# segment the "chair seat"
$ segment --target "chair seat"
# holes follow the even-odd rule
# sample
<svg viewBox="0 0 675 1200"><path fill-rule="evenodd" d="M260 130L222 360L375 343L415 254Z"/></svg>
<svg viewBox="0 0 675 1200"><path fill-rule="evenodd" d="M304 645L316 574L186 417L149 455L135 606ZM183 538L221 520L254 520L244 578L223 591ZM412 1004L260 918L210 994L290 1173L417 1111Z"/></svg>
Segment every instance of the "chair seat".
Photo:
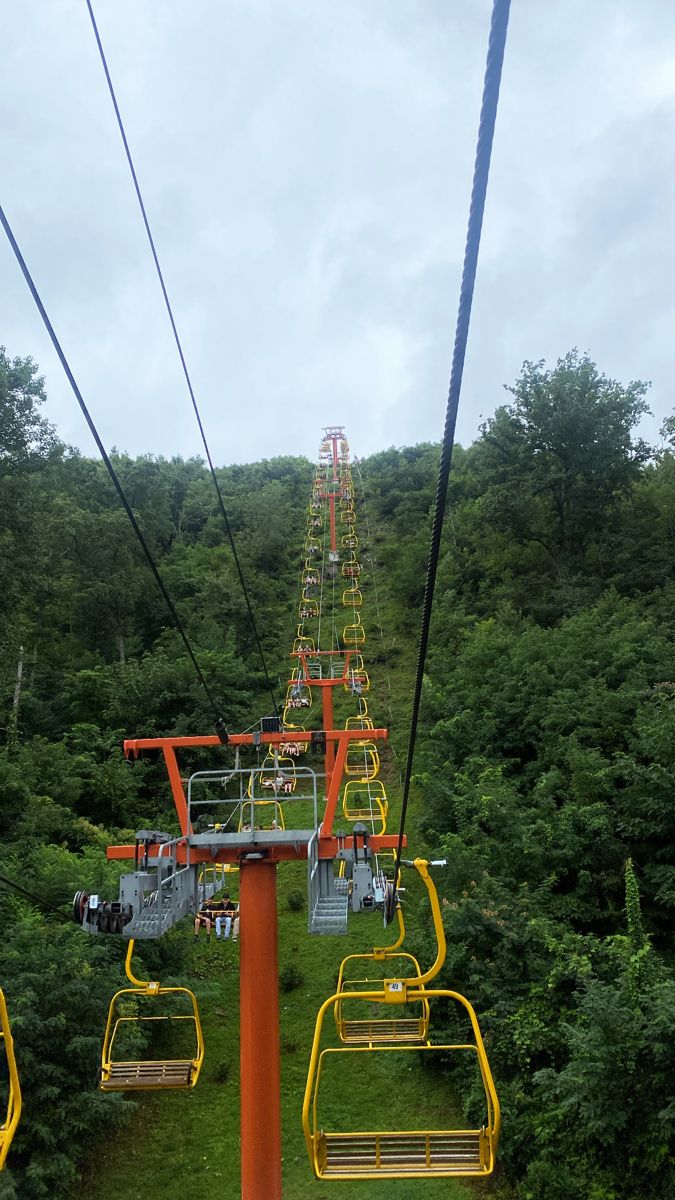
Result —
<svg viewBox="0 0 675 1200"><path fill-rule="evenodd" d="M467 1176L488 1174L481 1159L481 1130L417 1133L367 1133L321 1134L318 1148L322 1177L344 1178L366 1176L381 1178Z"/></svg>
<svg viewBox="0 0 675 1200"><path fill-rule="evenodd" d="M191 1087L194 1064L192 1060L158 1060L154 1061L124 1062L112 1063L108 1069L106 1076L101 1078L100 1084L101 1090L124 1090L157 1088L178 1089Z"/></svg>

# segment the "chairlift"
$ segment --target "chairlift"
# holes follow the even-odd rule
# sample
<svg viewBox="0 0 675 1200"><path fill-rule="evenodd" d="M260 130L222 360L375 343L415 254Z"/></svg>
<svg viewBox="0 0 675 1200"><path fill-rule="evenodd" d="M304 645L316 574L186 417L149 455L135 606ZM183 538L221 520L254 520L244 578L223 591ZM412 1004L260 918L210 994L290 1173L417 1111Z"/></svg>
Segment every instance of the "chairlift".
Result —
<svg viewBox="0 0 675 1200"><path fill-rule="evenodd" d="M303 1127L310 1162L317 1178L347 1180L372 1179L474 1177L490 1176L494 1168L500 1128L500 1107L474 1008L461 994L449 989L430 989L426 986L439 973L445 957L445 939L437 893L423 859L409 864L417 869L428 890L438 943L436 961L424 974L384 978L376 989L339 991L323 1002L317 1018L302 1113ZM325 1080L330 1062L342 1068L355 1106L354 1088L361 1079L367 1088L369 1063L382 1064L382 1055L409 1056L410 1068L418 1064L420 1055L446 1058L459 1053L472 1055L480 1073L485 1101L485 1119L478 1128L440 1128L435 1120L432 1127L343 1130L334 1129L319 1106L322 1075ZM321 1047L325 1016L332 1013L339 1033L346 1012L357 1011L365 1003L401 1007L404 1012L428 1004L431 1015L436 1000L457 1002L468 1018L473 1038L461 1043L433 1042L429 1026L424 1039L407 1042L399 1036L380 1044L375 1034L365 1043ZM364 1109L373 1112L371 1084ZM382 1070L377 1070L378 1085L382 1086ZM323 1090L332 1095L330 1080Z"/></svg>
<svg viewBox="0 0 675 1200"><path fill-rule="evenodd" d="M386 1017L345 1016L341 1000L335 1005L334 1014L338 1036L343 1043L360 1045L393 1044L419 1044L427 1041L429 1026L429 1001L425 998L411 1008L412 1015L391 1015L391 1009ZM388 947L375 947L371 952L348 955L341 964L336 991L341 997L348 993L370 990L383 982L383 971L392 974L392 964L420 987L422 972L415 956L400 949L405 940L405 925L400 902L396 909L399 931L396 941ZM367 968L370 963L377 964L379 975L375 980L367 976L353 977L349 973L355 964Z"/></svg>
<svg viewBox="0 0 675 1200"><path fill-rule="evenodd" d="M375 742L359 740L350 742L346 754L344 772L347 777L366 782L375 778L379 772L380 766L379 754Z"/></svg>
<svg viewBox="0 0 675 1200"><path fill-rule="evenodd" d="M130 939L125 962L125 972L132 986L118 991L112 999L109 1010L102 1052L99 1086L104 1091L173 1090L191 1089L197 1083L204 1057L204 1043L196 997L191 990L178 986L164 987L157 981L141 981L133 975L131 964L135 941ZM124 1034L137 1030L170 1031L173 1035L185 1028L190 1030L194 1054L178 1058L121 1059L116 1056L116 1043ZM155 1003L161 1008L161 1001L174 1000L187 1002L188 1011L184 1013L159 1013L154 1011ZM150 1002L152 1013L146 1016L138 1009L146 1000Z"/></svg>
<svg viewBox="0 0 675 1200"><path fill-rule="evenodd" d="M8 1080L7 1087L7 1098L4 1118L0 1124L0 1171L4 1167L9 1150L20 1119L22 1103L20 1083L15 1057L13 1040L5 997L0 988L0 1042L4 1055Z"/></svg>
<svg viewBox="0 0 675 1200"><path fill-rule="evenodd" d="M344 607L361 607L363 600L362 593L355 581L351 587L344 590L342 597L342 603Z"/></svg>
<svg viewBox="0 0 675 1200"><path fill-rule="evenodd" d="M342 565L342 573L343 577L348 578L357 579L361 573L361 567L359 562L354 559L346 561Z"/></svg>
<svg viewBox="0 0 675 1200"><path fill-rule="evenodd" d="M239 832L250 829L263 831L286 830L283 806L276 798L273 800L258 800L242 803L238 827Z"/></svg>
<svg viewBox="0 0 675 1200"><path fill-rule="evenodd" d="M373 822L377 820L381 823L381 828L373 831L381 835L386 829L386 820L388 812L388 801L384 784L379 779L356 780L352 779L346 783L343 793L343 816L350 822L360 821Z"/></svg>
<svg viewBox="0 0 675 1200"><path fill-rule="evenodd" d="M346 625L343 629L342 637L345 647L351 647L363 645L366 640L366 633L359 616L355 614L357 618L354 623Z"/></svg>

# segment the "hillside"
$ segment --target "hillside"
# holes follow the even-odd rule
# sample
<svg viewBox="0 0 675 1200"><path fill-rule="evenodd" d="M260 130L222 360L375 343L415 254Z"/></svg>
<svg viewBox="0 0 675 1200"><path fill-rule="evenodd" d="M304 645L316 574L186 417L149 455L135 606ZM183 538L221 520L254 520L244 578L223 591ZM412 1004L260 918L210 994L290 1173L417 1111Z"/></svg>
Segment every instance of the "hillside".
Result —
<svg viewBox="0 0 675 1200"><path fill-rule="evenodd" d="M571 353L551 369L527 363L510 396L472 446L455 452L416 762L411 837L450 860L439 886L449 950L442 981L466 993L480 1014L504 1111L499 1180L480 1189L530 1200L668 1200L675 1191L672 1090L675 989L672 976L674 726L675 462L670 424L657 451L635 436L646 389L606 379L588 360ZM194 943L185 926L140 953L151 977L194 983L202 1005L209 1051L196 1092L131 1103L95 1090L100 1038L108 1000L123 978L119 939L86 938L66 918L76 888L112 892L117 870L104 859L104 846L142 826L163 826L172 812L161 767L150 758L128 765L119 749L124 736L204 732L212 717L176 633L171 630L101 464L68 450L39 414L43 388L31 362L0 357L2 472L0 479L0 697L4 743L0 751L0 874L42 899L42 906L4 884L0 889L0 980L10 1007L25 1097L25 1114L0 1183L1 1200L78 1196L123 1200L170 1183L195 1198L212 1176L221 1196L237 1196L237 947ZM114 460L230 729L246 729L270 707L260 663L206 471L201 462L117 456ZM393 796L404 752L438 448L424 445L374 454L355 469L366 595L374 715L393 732L386 770ZM312 464L286 457L218 471L274 683L285 681ZM297 985L282 995L285 1185L293 1199L330 1191L311 1179L298 1124L313 1017L333 985L345 941L306 936L306 911L290 911L289 897L304 888L303 868L280 869L280 959ZM424 1093L445 1111L475 1106L475 1083L448 1065L422 1081ZM434 956L426 906L410 898L410 942L424 963ZM383 1118L418 1098L402 1087L377 1090ZM349 1195L408 1197L410 1184L349 1185ZM419 1185L419 1195L460 1196L471 1188L439 1181ZM379 939L366 917L349 938L349 951ZM355 1081L336 1082L334 1102L350 1112ZM450 1014L442 1013L437 1031L453 1034Z"/></svg>

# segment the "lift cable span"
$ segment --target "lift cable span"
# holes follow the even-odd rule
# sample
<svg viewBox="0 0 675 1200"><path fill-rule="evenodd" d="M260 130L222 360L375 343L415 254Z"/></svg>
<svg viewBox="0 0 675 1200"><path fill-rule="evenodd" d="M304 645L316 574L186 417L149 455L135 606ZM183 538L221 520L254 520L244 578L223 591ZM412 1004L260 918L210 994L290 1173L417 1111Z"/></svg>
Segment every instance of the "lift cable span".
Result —
<svg viewBox="0 0 675 1200"><path fill-rule="evenodd" d="M173 621L174 625L182 640L199 681L209 701L218 727L222 725L219 707L207 683L167 589L112 463L106 451L36 287L2 207L0 205L0 220L43 322L110 477Z"/></svg>
<svg viewBox="0 0 675 1200"><path fill-rule="evenodd" d="M510 7L510 0L494 0L488 46L466 241L445 423L436 493L423 605L407 758L405 771L398 847L396 855L396 874L400 861L414 756L422 688L448 484L473 297L490 165Z"/></svg>
<svg viewBox="0 0 675 1200"><path fill-rule="evenodd" d="M260 639L248 591L245 582L233 534L225 507L221 489L218 481L178 331L159 260L117 100L91 2L86 0L88 10L130 171L173 334L215 490L219 507L231 548L235 564L273 707L274 715L278 716L276 700Z"/></svg>

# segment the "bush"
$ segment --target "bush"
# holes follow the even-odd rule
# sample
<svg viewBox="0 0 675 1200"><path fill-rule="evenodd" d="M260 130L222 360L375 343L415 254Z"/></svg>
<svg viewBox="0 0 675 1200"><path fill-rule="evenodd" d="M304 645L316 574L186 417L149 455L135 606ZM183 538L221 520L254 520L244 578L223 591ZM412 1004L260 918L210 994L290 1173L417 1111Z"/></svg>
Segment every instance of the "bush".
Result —
<svg viewBox="0 0 675 1200"><path fill-rule="evenodd" d="M300 987L304 982L304 975L300 968L292 963L284 965L279 974L279 980L281 992L288 993Z"/></svg>
<svg viewBox="0 0 675 1200"><path fill-rule="evenodd" d="M231 1077L232 1069L232 1063L228 1060L223 1060L217 1064L213 1073L213 1081L218 1084L224 1084L228 1083Z"/></svg>
<svg viewBox="0 0 675 1200"><path fill-rule="evenodd" d="M288 893L287 902L287 906L290 912L300 912L304 909L305 901L305 893L299 889L295 889Z"/></svg>

